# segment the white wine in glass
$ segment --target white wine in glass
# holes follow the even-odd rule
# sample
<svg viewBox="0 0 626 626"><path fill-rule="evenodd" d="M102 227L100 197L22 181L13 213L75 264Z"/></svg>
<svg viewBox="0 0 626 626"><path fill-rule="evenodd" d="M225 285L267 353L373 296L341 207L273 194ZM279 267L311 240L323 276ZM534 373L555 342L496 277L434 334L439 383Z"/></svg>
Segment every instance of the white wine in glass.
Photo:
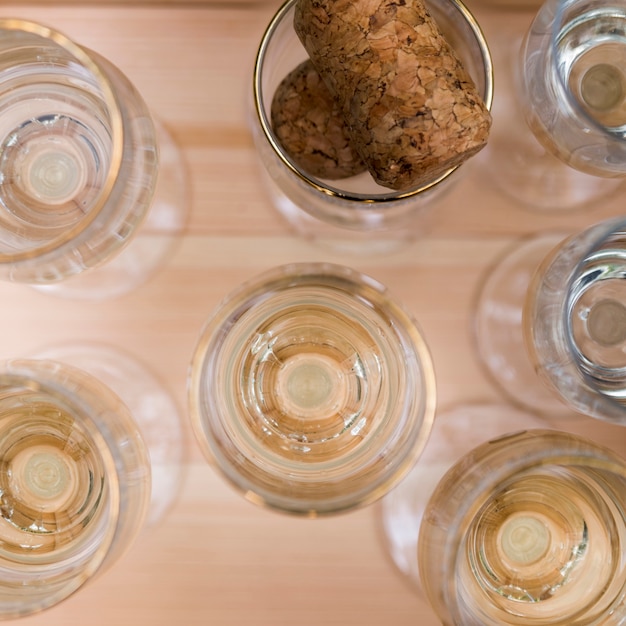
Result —
<svg viewBox="0 0 626 626"><path fill-rule="evenodd" d="M213 313L202 332L191 363L189 396L193 428L205 455L244 496L255 503L296 514L312 516L333 513L371 503L389 490L410 468L423 450L431 427L435 403L435 381L430 355L418 325L378 281L344 266L303 263L277 267L237 287Z"/></svg>
<svg viewBox="0 0 626 626"><path fill-rule="evenodd" d="M490 439L531 427L545 427L545 423L534 414L508 404L490 403L467 403L458 405L437 413L427 446L415 465L404 479L380 501L379 508L384 545L398 572L406 579L417 594L423 596L424 591L419 572L417 544L420 526L426 505L436 486L446 472L465 454Z"/></svg>
<svg viewBox="0 0 626 626"><path fill-rule="evenodd" d="M444 624L459 626L547 625L560 626L621 625L626 618L626 461L614 452L578 436L551 430L528 430L504 436L479 446L459 460L443 477L428 503L421 525L418 547L420 573L429 601Z"/></svg>

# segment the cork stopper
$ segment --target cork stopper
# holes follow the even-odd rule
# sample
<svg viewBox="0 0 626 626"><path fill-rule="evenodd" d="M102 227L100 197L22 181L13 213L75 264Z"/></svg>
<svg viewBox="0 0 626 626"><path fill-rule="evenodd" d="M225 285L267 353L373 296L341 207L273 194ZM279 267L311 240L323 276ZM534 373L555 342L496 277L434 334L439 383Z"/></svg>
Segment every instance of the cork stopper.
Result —
<svg viewBox="0 0 626 626"><path fill-rule="evenodd" d="M282 80L274 95L271 110L271 117L273 129L284 150L303 171L312 176L334 180L349 177L365 171L366 167L359 155L351 146L349 132L340 111L331 94L309 59L299 65Z"/></svg>
<svg viewBox="0 0 626 626"><path fill-rule="evenodd" d="M406 190L427 184L476 153L486 144L491 124L489 111L461 62L420 0L297 0L293 27L338 105L350 132L351 142L379 184L395 190Z"/></svg>

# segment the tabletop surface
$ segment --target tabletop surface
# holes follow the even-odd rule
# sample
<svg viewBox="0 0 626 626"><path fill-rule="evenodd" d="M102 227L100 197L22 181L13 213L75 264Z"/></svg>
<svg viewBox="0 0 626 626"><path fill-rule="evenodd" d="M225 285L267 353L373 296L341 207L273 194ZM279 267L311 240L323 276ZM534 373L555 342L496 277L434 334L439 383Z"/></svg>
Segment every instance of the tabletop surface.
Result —
<svg viewBox="0 0 626 626"><path fill-rule="evenodd" d="M465 175L440 204L430 233L409 247L388 256L346 256L329 252L295 237L268 201L259 174L259 164L245 118L253 58L262 32L279 4L273 0L247 2L68 3L2 3L2 15L34 19L50 25L109 59L126 73L179 144L188 168L191 209L187 229L167 263L150 281L127 296L101 302L72 301L43 294L21 284L0 284L0 315L5 331L0 348L0 358L22 356L51 343L96 341L123 348L151 366L187 416L186 380L189 362L201 328L211 311L232 288L263 270L286 262L326 260L351 266L385 283L420 322L434 359L440 409L468 402L506 402L478 364L471 331L472 307L479 279L506 248L523 236L545 230L569 232L623 211L620 195L574 212L552 214L529 210L496 188L497 173L478 157L467 165ZM428 606L395 571L381 541L378 505L326 519L299 519L255 507L230 488L204 460L191 437L179 499L159 526L143 533L130 551L108 571L65 602L43 614L20 620L23 625L97 626L115 624L258 626L340 624L344 626L412 625L431 626L439 623ZM532 16L532 10L506 11L475 2L470 4L491 45L496 71L495 126L506 105L510 81L509 59ZM580 416L558 425L588 434L622 452L626 449L626 431Z"/></svg>

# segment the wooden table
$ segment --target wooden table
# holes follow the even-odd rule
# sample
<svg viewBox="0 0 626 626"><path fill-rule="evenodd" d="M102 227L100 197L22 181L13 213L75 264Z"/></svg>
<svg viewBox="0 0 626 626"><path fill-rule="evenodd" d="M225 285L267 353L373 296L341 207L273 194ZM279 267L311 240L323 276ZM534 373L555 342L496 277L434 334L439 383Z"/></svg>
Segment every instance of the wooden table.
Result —
<svg viewBox="0 0 626 626"><path fill-rule="evenodd" d="M466 176L440 206L432 233L409 248L389 257L344 257L325 252L292 236L263 193L256 156L246 124L246 103L255 48L277 4L275 0L248 2L121 4L2 4L2 13L43 21L114 61L132 79L156 115L168 126L181 147L190 170L192 207L188 231L168 265L146 285L126 297L100 303L68 301L41 294L19 284L0 284L1 357L20 356L53 342L95 340L123 347L151 364L185 410L187 367L199 332L210 311L231 288L260 271L283 262L323 259L357 267L382 281L414 312L425 333L435 361L440 408L463 402L502 399L479 367L470 332L470 314L478 280L498 255L521 235L547 229L579 228L622 210L621 197L573 214L551 216L530 212L496 190L491 174L478 165L468 166ZM308 625L375 626L431 626L438 623L428 606L403 582L387 558L380 539L376 506L324 520L296 519L254 507L225 485L191 442L182 494L163 524L143 536L120 562L69 600L43 614L20 621L23 625L108 626L115 624L253 626ZM503 13L474 2L473 8L492 46L496 68L496 124L498 91L508 89L507 51L529 23L531 12ZM580 417L570 426L618 449L626 450L626 431Z"/></svg>

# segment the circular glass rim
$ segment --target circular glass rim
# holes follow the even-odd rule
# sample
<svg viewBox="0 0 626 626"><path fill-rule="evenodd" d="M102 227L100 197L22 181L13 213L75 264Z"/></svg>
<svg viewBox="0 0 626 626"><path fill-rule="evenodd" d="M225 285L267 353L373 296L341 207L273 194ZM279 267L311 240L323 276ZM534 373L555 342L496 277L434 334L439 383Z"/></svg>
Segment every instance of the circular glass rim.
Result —
<svg viewBox="0 0 626 626"><path fill-rule="evenodd" d="M74 239L90 226L106 205L121 169L125 133L121 105L113 85L99 64L86 49L76 43L61 32L37 22L15 18L0 18L0 31L21 31L51 41L74 57L82 66L86 67L96 80L102 92L102 96L110 117L111 135L111 159L106 179L94 206L80 221L49 242L26 250L8 253L0 252L0 263L13 263L35 258L58 249Z"/></svg>
<svg viewBox="0 0 626 626"><path fill-rule="evenodd" d="M466 526L468 521L474 518L488 497L492 496L501 484L515 475L546 466L586 467L597 472L607 472L622 478L626 484L626 460L615 451L595 441L574 433L548 428L533 428L506 434L481 444L457 461L441 480L436 490L440 489L443 482L455 471L459 479L459 469L464 468L464 476L475 474L481 476L470 492L465 491L462 505L457 508L446 534L453 539L446 544L442 557L448 571L457 571L456 562L465 555L466 534L460 534L457 528ZM456 590L458 582L453 576L442 582L441 607L447 607L454 624L463 624L463 616L459 612L458 594ZM511 447L499 445L510 439L517 450L511 459ZM483 471L485 465L490 468L503 468L504 472ZM462 491L465 487L458 481L455 488ZM498 447L489 453L488 448L494 444ZM472 457L481 453L477 464ZM420 533L418 547L423 540ZM478 499L475 494L483 494Z"/></svg>
<svg viewBox="0 0 626 626"><path fill-rule="evenodd" d="M578 298L575 287L581 276L580 272L589 256L601 248L604 243L613 235L620 232L626 234L626 218L619 217L601 222L589 228L587 233L591 235L591 240L587 242L580 254L580 258L572 269L567 281L566 291L561 314L563 326L566 330L565 337L566 344L573 363L587 385L595 390L593 383L593 377L580 366L578 361L585 357L575 343L572 325L572 310ZM619 417L618 421L626 423L626 407L618 398L604 392L597 392L600 397L600 404L610 406L617 410ZM616 422L614 415L604 415L602 411L596 414L598 418ZM587 413L591 408L583 406L582 410ZM560 382L557 378L555 385L560 389ZM621 366L621 370L626 373L626 366ZM574 242L577 235L573 235L570 239Z"/></svg>
<svg viewBox="0 0 626 626"><path fill-rule="evenodd" d="M440 184L461 166L451 168L432 181L418 187L405 191L393 191L372 195L346 191L334 186L324 184L317 178L309 175L294 162L283 149L274 133L263 102L262 69L271 40L275 32L298 0L286 0L271 20L262 37L255 59L253 77L253 96L254 108L264 136L282 163L302 182L319 193L344 200L374 205L378 205L414 197ZM494 82L493 62L486 38L477 20L461 0L448 0L464 17L474 33L484 61L485 81L485 92L483 99L488 110L491 111L493 102Z"/></svg>
<svg viewBox="0 0 626 626"><path fill-rule="evenodd" d="M100 570L106 561L110 549L114 546L121 515L120 479L114 453L106 438L92 422L88 420L82 424L99 453L108 482L107 496L111 522L104 525L105 533L93 548L93 552L86 562L84 571L78 570L65 581L61 580L54 585L55 592L49 596L45 592L45 587L42 588L43 593L35 594L36 601L25 610L17 610L18 616L33 614L52 607L72 595ZM54 401L71 408L71 413L91 415L92 411L89 401L82 398L61 382L59 375L70 371L103 389L103 384L93 377L73 367L46 359L19 358L0 361L0 391L13 389L22 390L31 390L36 393L44 393ZM62 571L57 560L36 563L31 570L43 572L47 566L54 568L53 576ZM68 568L75 568L71 557L68 562ZM30 600L25 597L25 605ZM33 587L33 591L37 591L38 587Z"/></svg>
<svg viewBox="0 0 626 626"><path fill-rule="evenodd" d="M559 65L558 61L561 57L558 44L560 29L566 9L574 4L577 0L554 0L556 3L556 10L554 11L552 25L550 30L549 39L550 58L549 62L556 65L555 72L560 90L560 95L564 96L568 104L577 114L581 116L590 127L600 134L613 139L618 139L623 138L623 133L611 132L608 128L597 121L581 104L573 95L570 88L567 84L565 77L559 69ZM550 4L546 1L546 7Z"/></svg>
<svg viewBox="0 0 626 626"><path fill-rule="evenodd" d="M248 500L263 507L306 517L318 517L356 509L376 501L402 480L420 456L429 438L435 416L436 400L436 382L432 358L422 332L415 320L403 306L388 296L388 289L374 278L348 267L331 263L302 262L281 265L261 273L243 283L219 303L205 324L202 330L192 357L188 379L188 393L192 430L205 457L234 488ZM224 321L232 312L261 297L267 285L286 277L292 277L295 282L300 277L325 275L338 277L365 285L383 301L386 309L391 309L390 317L406 321L405 332L415 351L419 374L423 382L423 401L418 405L421 410L421 425L418 435L411 444L406 446L408 452L389 474L370 488L364 488L340 498L335 495L330 506L314 507L315 501L306 499L298 500L292 507L285 504L288 498L270 497L252 492L245 482L234 479L235 472L228 471L220 462L204 424L207 412L202 403L207 357L212 344Z"/></svg>

